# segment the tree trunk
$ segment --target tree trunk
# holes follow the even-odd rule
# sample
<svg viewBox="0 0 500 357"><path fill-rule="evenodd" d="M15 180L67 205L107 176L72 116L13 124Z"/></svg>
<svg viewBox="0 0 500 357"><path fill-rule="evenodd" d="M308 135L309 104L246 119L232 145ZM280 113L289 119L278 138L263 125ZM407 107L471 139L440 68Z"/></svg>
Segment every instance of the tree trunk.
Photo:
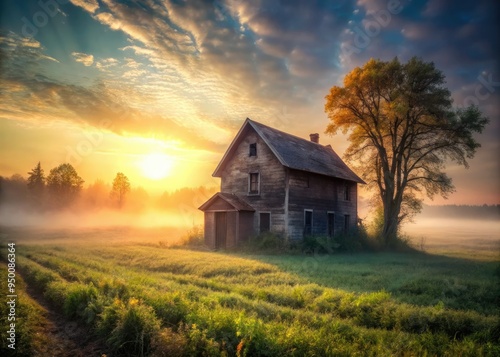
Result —
<svg viewBox="0 0 500 357"><path fill-rule="evenodd" d="M397 237L399 225L398 217L400 212L400 205L391 198L383 201L384 209L384 221L382 230L381 234L386 248L390 248L394 247L397 241L398 237Z"/></svg>
<svg viewBox="0 0 500 357"><path fill-rule="evenodd" d="M397 240L398 225L397 221L397 217L393 217L389 216L388 218L384 217L384 223L382 231L382 237L383 237L386 248L390 248L394 246Z"/></svg>

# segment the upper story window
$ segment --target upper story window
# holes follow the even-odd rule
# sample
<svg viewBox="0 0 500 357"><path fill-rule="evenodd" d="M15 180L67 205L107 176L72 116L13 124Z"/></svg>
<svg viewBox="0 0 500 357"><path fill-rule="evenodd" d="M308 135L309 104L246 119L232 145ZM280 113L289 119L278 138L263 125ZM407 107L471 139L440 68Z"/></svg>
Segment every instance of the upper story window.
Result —
<svg viewBox="0 0 500 357"><path fill-rule="evenodd" d="M249 150L249 154L250 158L252 156L257 156L257 145L256 143L252 143L251 145L250 143Z"/></svg>
<svg viewBox="0 0 500 357"><path fill-rule="evenodd" d="M249 176L249 191L248 189L249 194L259 194L259 173L250 173Z"/></svg>
<svg viewBox="0 0 500 357"><path fill-rule="evenodd" d="M344 189L344 200L348 201L352 200L350 199L351 193L350 186L347 184L345 184Z"/></svg>

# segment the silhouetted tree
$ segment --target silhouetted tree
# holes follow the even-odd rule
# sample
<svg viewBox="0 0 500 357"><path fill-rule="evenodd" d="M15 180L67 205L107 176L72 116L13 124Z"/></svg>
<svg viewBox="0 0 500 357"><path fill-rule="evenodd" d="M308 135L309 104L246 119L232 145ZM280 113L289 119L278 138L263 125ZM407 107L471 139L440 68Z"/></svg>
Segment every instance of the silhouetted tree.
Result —
<svg viewBox="0 0 500 357"><path fill-rule="evenodd" d="M82 193L84 199L84 203L89 207L95 208L99 208L103 207L107 205L109 200L109 195L110 189L109 185L105 184L103 180L97 179L94 183L88 186Z"/></svg>
<svg viewBox="0 0 500 357"><path fill-rule="evenodd" d="M350 144L344 157L356 166L369 187L375 188L383 208L383 225L381 233L387 247L396 242L400 223L421 210L422 197L419 193L423 191L430 197L439 194L445 197L455 190L451 180L443 171L446 161L453 161L468 168L467 159L472 158L480 145L472 135L481 132L488 121L475 106L456 110L452 108L452 100L449 90L444 87L444 75L431 64L416 58L411 59L404 65L396 58L389 62L371 59L361 68L357 67L345 76L343 87L333 86L326 98L325 110L331 121L325 132L334 134L340 129L345 133L350 132Z"/></svg>
<svg viewBox="0 0 500 357"><path fill-rule="evenodd" d="M28 174L27 185L31 202L38 208L42 207L43 202L45 187L45 180L44 171L41 167L41 163L39 162Z"/></svg>
<svg viewBox="0 0 500 357"><path fill-rule="evenodd" d="M0 176L0 204L7 204L19 206L24 206L27 201L27 181L19 174L14 174L9 178L5 178Z"/></svg>
<svg viewBox="0 0 500 357"><path fill-rule="evenodd" d="M117 201L119 207L121 208L124 202L126 194L130 192L130 183L128 178L122 172L118 172L114 180L113 179L112 189L110 194L113 199Z"/></svg>
<svg viewBox="0 0 500 357"><path fill-rule="evenodd" d="M77 173L73 166L71 164L65 163L51 170L46 180L47 182L47 189L55 203L60 206L66 206L70 204L75 200L82 188L84 181Z"/></svg>

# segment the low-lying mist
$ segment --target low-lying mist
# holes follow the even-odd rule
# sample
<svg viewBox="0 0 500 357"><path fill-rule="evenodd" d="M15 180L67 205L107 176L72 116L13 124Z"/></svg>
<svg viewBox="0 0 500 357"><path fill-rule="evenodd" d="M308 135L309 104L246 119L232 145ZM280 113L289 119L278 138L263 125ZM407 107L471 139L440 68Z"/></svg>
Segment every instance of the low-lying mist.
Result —
<svg viewBox="0 0 500 357"><path fill-rule="evenodd" d="M492 260L500 260L500 205L482 205L478 206L464 205L455 205L433 206L424 205L422 212L414 218L414 222L404 224L401 230L403 234L415 248L425 251L440 254L450 254L465 257Z"/></svg>
<svg viewBox="0 0 500 357"><path fill-rule="evenodd" d="M95 245L122 244L126 243L165 244L169 245L183 239L193 227L202 224L203 215L199 212L183 212L152 210L137 212L118 211L107 209L96 211L76 211L68 210L53 212L28 212L3 205L0 209L0 240L19 243L64 244L90 243Z"/></svg>
<svg viewBox="0 0 500 357"><path fill-rule="evenodd" d="M38 191L30 188L29 181L19 175L14 175L10 178L0 177L0 233L23 239L36 240L57 238L63 240L67 237L99 240L101 235L105 241L116 239L161 239L167 241L178 239L186 234L188 230L203 223L203 214L197 208L216 192L217 187L185 187L172 192L166 191L159 195L154 195L139 187L134 187L128 191L119 199L114 195L110 185L99 180L74 192L66 190L55 191L47 189L46 185L42 185Z"/></svg>
<svg viewBox="0 0 500 357"><path fill-rule="evenodd" d="M104 209L91 211L73 210L69 209L58 211L34 212L29 212L14 206L0 206L0 226L48 229L91 228L105 227L128 226L141 228L152 227L173 227L186 228L203 223L203 216L201 212L196 212L193 210L187 210L182 213L178 211L170 210L144 210L139 212L129 211L122 211L110 209Z"/></svg>

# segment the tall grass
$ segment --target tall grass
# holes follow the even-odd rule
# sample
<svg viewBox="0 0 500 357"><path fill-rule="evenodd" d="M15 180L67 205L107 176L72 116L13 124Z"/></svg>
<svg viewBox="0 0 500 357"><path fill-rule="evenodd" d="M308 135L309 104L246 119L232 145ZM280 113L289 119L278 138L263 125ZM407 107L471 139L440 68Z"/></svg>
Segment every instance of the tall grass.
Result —
<svg viewBox="0 0 500 357"><path fill-rule="evenodd" d="M471 296L480 297L490 311L461 306L460 296L450 296L448 301L454 301L457 308L451 308L441 301L441 291L424 290L430 297L420 305L404 301L420 294L408 281L416 281L415 286L421 286L415 275L395 285L391 280L395 275L414 270L411 260L404 255L382 255L380 262L368 254L323 256L245 256L129 245L109 247L68 246L64 249L47 246L25 246L20 251L19 263L27 280L44 292L48 300L61 308L69 319L74 319L89 327L96 337L105 340L112 352L118 355L185 356L201 355L260 356L355 355L493 355L500 352L500 342L498 338L498 319L489 296L484 289ZM422 265L432 263L426 270L445 276L446 270L458 266L458 261L423 261ZM489 265L478 265L474 275L477 286L486 284ZM315 269L300 269L305 259L317 259ZM453 274L457 286L473 281ZM339 281L344 281L345 289L339 289ZM382 280L374 282L377 276Z"/></svg>

